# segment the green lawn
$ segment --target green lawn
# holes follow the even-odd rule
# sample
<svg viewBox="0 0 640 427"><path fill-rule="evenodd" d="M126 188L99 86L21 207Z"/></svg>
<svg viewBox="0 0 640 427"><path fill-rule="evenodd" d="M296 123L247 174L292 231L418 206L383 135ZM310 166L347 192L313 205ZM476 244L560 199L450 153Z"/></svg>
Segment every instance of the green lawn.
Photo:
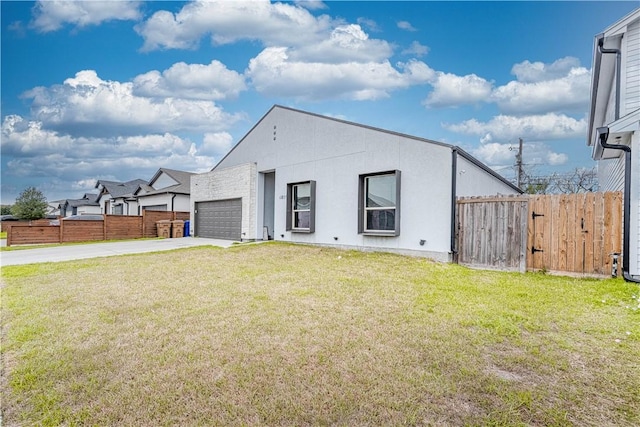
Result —
<svg viewBox="0 0 640 427"><path fill-rule="evenodd" d="M205 248L89 260L2 268L2 404L4 425L148 425L153 426L226 425L435 425L512 425L640 426L640 287L618 280L598 280L474 270L401 256L272 243L219 249Z"/></svg>

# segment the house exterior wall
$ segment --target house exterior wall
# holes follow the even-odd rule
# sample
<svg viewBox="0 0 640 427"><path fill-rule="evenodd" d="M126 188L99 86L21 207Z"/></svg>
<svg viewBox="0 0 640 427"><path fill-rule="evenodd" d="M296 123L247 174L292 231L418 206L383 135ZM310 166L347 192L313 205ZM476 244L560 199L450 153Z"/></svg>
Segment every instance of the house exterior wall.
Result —
<svg viewBox="0 0 640 427"><path fill-rule="evenodd" d="M256 221L257 214L256 191L256 184L257 172L255 163L245 163L224 169L217 170L202 174L191 176L190 222L191 226L190 232L193 236L199 233L195 228L195 203L200 202L242 198L242 232L243 239L252 240L261 238L261 234L257 234Z"/></svg>
<svg viewBox="0 0 640 427"><path fill-rule="evenodd" d="M158 190L171 186L178 184L179 183L165 173L163 171L158 177L152 184L153 188L157 189Z"/></svg>
<svg viewBox="0 0 640 427"><path fill-rule="evenodd" d="M376 250L381 249L426 256L443 261L450 260L452 148L448 146L304 113L274 107L245 137L210 174L215 178L218 174L231 172L227 169L255 161L256 173L275 171L275 194L274 239L279 240ZM375 236L358 233L358 195L360 175L401 170L400 234L396 236ZM315 233L297 233L286 230L287 210L287 184L312 180L316 182ZM490 194L516 192L482 169L469 165L469 179L462 180L465 194ZM262 236L262 215L256 215L253 236ZM475 180L485 184L481 189L471 183ZM263 209L256 202L252 212ZM211 198L205 194L198 197L202 200ZM192 180L192 199L196 190Z"/></svg>
<svg viewBox="0 0 640 427"><path fill-rule="evenodd" d="M77 209L77 214L100 214L101 212L100 206L78 206Z"/></svg>
<svg viewBox="0 0 640 427"><path fill-rule="evenodd" d="M456 197L464 197L482 195L514 194L513 188L489 174L477 165L462 156L458 156L457 164L456 193Z"/></svg>
<svg viewBox="0 0 640 427"><path fill-rule="evenodd" d="M146 196L138 196L139 214L143 211L146 206L167 205L167 211L176 211L189 212L191 205L189 195L168 193L159 194Z"/></svg>

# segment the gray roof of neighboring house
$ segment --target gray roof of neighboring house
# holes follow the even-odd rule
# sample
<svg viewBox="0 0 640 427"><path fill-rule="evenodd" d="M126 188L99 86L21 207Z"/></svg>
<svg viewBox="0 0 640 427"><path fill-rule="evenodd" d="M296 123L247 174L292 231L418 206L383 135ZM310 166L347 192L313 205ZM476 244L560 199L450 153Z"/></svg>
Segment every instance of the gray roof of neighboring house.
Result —
<svg viewBox="0 0 640 427"><path fill-rule="evenodd" d="M191 176L195 175L195 173L164 168L160 168L149 182L151 188L146 193L137 195L140 197L168 193L183 194L190 195L190 182ZM153 189L152 185L155 181L163 172L177 182L178 184L160 189Z"/></svg>
<svg viewBox="0 0 640 427"><path fill-rule="evenodd" d="M130 181L124 182L109 181L101 180L97 181L95 189L101 185L105 188L112 198L118 198L130 196L135 192L140 185L147 184L147 181L140 179L135 179Z"/></svg>
<svg viewBox="0 0 640 427"><path fill-rule="evenodd" d="M69 207L90 206L99 206L98 200L98 194L85 193L82 199L71 199L61 200L59 205L62 206L68 205Z"/></svg>

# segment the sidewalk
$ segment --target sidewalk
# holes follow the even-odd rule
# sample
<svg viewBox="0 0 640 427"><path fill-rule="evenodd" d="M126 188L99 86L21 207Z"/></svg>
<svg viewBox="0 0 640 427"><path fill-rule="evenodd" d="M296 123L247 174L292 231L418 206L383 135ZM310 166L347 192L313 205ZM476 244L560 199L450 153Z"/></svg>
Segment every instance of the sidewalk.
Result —
<svg viewBox="0 0 640 427"><path fill-rule="evenodd" d="M71 245L64 245L52 247L0 252L0 266L5 266L47 262L56 262L139 253L162 251L199 246L217 246L226 248L232 245L234 241L192 237L157 239L149 240L138 240Z"/></svg>

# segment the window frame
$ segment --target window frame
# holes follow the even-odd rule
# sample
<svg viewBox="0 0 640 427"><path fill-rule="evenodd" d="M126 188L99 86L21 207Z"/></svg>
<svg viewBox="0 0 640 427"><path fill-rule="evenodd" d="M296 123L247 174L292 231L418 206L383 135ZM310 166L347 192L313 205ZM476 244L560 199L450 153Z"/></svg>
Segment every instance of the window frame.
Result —
<svg viewBox="0 0 640 427"><path fill-rule="evenodd" d="M287 205L286 222L286 231L289 231L293 233L303 233L310 234L315 232L315 222L316 200L316 181L312 180L290 183L287 184L287 194L286 201ZM294 187L305 184L309 184L310 194L310 200L308 212L309 212L309 228L300 228L294 227L294 216L297 212L306 211L306 210L294 209Z"/></svg>
<svg viewBox="0 0 640 427"><path fill-rule="evenodd" d="M401 170L391 170L389 171L378 172L359 175L358 204L358 234L376 236L389 236L394 237L400 235L400 218L401 196ZM383 176L394 176L395 180L395 205L393 208L389 207L379 208L369 208L366 206L367 194L367 179L372 177ZM394 230L385 230L367 229L367 215L369 211L378 210L389 210L394 209Z"/></svg>

